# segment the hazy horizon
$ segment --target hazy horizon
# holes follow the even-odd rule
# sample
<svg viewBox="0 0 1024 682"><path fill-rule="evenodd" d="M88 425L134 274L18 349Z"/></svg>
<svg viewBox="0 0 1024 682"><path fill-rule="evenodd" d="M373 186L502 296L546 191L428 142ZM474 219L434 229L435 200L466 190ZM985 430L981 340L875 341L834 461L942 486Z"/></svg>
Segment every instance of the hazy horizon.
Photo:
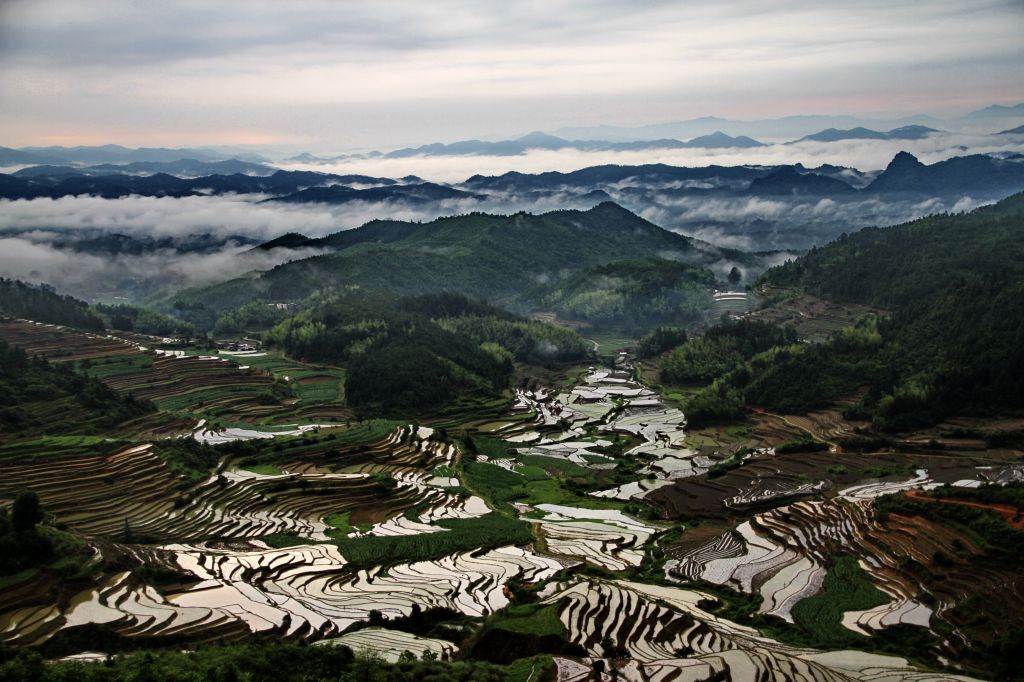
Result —
<svg viewBox="0 0 1024 682"><path fill-rule="evenodd" d="M806 114L896 117L919 114L954 116L992 104L1024 101L1024 49L1019 38L1024 28L1024 3L1014 2L859 3L854 9L793 0L771 9L743 0L721 3L581 3L568 0L501 7L459 2L401 4L300 2L211 4L190 2L154 5L13 0L0 6L0 123L8 146L114 144L130 146L255 145L318 149L390 148L436 141L509 138L534 130L603 125L638 126L710 116L747 120Z"/></svg>

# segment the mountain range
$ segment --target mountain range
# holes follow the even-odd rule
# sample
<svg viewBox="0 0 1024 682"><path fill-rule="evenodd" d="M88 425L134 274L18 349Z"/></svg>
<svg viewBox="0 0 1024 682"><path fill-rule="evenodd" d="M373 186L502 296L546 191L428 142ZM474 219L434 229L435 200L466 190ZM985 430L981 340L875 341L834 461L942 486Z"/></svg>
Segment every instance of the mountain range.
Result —
<svg viewBox="0 0 1024 682"><path fill-rule="evenodd" d="M0 167L23 164L126 164L136 162L173 162L185 159L191 159L203 161L221 161L235 159L257 163L267 161L265 157L244 150L233 150L229 153L222 152L206 148L129 148L118 145L111 144L99 146L84 146L68 147L60 146L12 148L0 147Z"/></svg>
<svg viewBox="0 0 1024 682"><path fill-rule="evenodd" d="M619 184L629 181L639 188L645 187L685 195L716 194L741 195L783 194L827 196L898 193L929 195L972 192L987 196L1008 194L1024 188L1024 154L968 155L925 165L907 152L899 152L883 172L874 174L828 164L809 169L800 164L773 166L726 166L682 167L663 164L594 166L566 173L553 171L533 174L510 172L495 176L474 175L460 183L446 184L427 182L413 175L398 179L360 175L274 170L267 166L238 161L212 162L185 160L175 163L136 163L123 166L107 165L83 168L35 166L8 175L0 174L0 198L24 199L88 194L109 199L131 195L180 197L216 194L270 194L270 201L294 203L346 203L353 200L423 203L448 199L499 199L511 194L527 198L539 192L553 192L565 187L595 193L592 198L602 200ZM182 177L162 171L148 175L136 175L148 168L177 168ZM207 169L236 171L228 174L190 175Z"/></svg>
<svg viewBox="0 0 1024 682"><path fill-rule="evenodd" d="M845 140L861 140L865 139L886 140L916 140L925 138L934 133L942 132L934 128L920 125L907 125L884 132L870 129L860 126L850 129L844 130L829 128L801 138L791 143L810 141L825 142L833 142Z"/></svg>

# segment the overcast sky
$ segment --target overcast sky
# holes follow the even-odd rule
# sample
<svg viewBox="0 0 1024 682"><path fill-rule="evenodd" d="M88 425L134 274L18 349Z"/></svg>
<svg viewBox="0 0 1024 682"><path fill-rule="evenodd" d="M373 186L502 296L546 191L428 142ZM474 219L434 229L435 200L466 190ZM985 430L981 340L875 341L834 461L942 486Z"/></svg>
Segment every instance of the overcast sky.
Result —
<svg viewBox="0 0 1024 682"><path fill-rule="evenodd" d="M121 143L127 145L267 144L305 146L315 151L397 146L474 137L492 138L569 126L600 124L638 125L710 115L757 118L806 113L947 113L1024 100L1024 0L859 0L855 2L728 0L677 2L602 0L342 2L263 2L47 0L0 0L0 145Z"/></svg>

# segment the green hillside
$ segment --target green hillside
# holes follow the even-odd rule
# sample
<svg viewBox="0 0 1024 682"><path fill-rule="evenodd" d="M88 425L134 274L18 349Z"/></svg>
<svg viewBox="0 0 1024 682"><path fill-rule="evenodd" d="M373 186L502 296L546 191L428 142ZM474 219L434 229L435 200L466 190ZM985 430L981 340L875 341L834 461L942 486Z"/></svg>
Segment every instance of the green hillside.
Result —
<svg viewBox="0 0 1024 682"><path fill-rule="evenodd" d="M766 273L761 281L774 285L796 287L834 300L884 305L894 312L889 316L867 320L821 344L780 345L704 378L714 381L691 400L687 412L696 421L731 419L740 415L745 406L761 406L781 412L807 412L859 388L868 389L859 403L848 410L849 416L873 419L876 427L894 432L931 424L954 414L1012 414L1024 409L1024 351L1024 197L1019 195L969 214L937 216L886 229L868 229L839 240ZM669 361L696 354L697 348L671 353Z"/></svg>
<svg viewBox="0 0 1024 682"><path fill-rule="evenodd" d="M523 310L536 304L525 300L527 293L535 302L550 290L555 298L580 296L579 287L587 281L568 280L569 294L556 293L558 285L576 272L614 262L658 258L700 266L724 257L744 262L753 257L737 252L717 250L661 228L608 201L587 211L559 211L538 215L523 213L506 216L479 214L442 218L421 225L377 222L326 238L323 242L341 249L337 252L284 264L271 270L202 289L182 292L161 304L200 324L257 298L267 301L301 301L317 290L336 290L353 285L364 289L409 294L452 291ZM681 270L676 279L700 283L709 279L707 274ZM663 276L664 267L651 260L657 277ZM362 240L360 232L374 233Z"/></svg>
<svg viewBox="0 0 1024 682"><path fill-rule="evenodd" d="M554 311L564 318L587 320L599 325L644 330L653 325L668 323L679 324L699 319L712 303L710 292L715 283L714 275L706 269L671 260L648 258L614 262L578 271L552 286L538 288L533 295L540 306Z"/></svg>
<svg viewBox="0 0 1024 682"><path fill-rule="evenodd" d="M416 416L441 409L456 399L497 397L507 386L516 361L550 365L586 359L588 345L573 331L542 323L530 322L482 303L449 293L397 299L385 294L349 291L329 296L315 297L306 309L282 321L267 334L266 342L301 360L343 365L348 369L345 387L346 401L361 415Z"/></svg>
<svg viewBox="0 0 1024 682"><path fill-rule="evenodd" d="M966 214L944 214L931 216L890 228L868 228L811 251L806 256L765 272L761 281L778 286L798 287L834 301L863 303L889 308L909 305L948 290L953 286L1024 271L1024 194L1017 194L991 206Z"/></svg>

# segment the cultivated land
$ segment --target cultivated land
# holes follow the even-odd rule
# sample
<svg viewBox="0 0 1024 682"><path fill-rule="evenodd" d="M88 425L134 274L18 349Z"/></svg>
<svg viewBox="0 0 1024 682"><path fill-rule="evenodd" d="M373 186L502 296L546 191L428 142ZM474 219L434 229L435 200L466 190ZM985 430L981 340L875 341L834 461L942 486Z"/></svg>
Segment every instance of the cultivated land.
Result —
<svg viewBox="0 0 1024 682"><path fill-rule="evenodd" d="M770 271L751 289L737 292L708 272L638 254L614 263L595 250L590 265L518 300L542 312L535 322L453 293L401 297L352 285L283 304L253 301L215 327L259 323L260 340L214 340L175 320L124 308L116 315L44 289L4 281L8 315L67 322L78 329L23 319L0 320L0 652L22 655L2 669L18 671L42 657L118 654L106 667L149 666L154 652L196 651L188 660L213 670L208 645L226 657L254 650L308 661L359 654L395 660L391 672L439 666L441 679L585 680L880 680L1021 679L1018 662L1024 653L1024 464L1020 242L1021 198L977 211L856 233ZM555 229L567 254L583 219L611 236L630 224L656 240L672 239L606 205L595 212L507 220L478 215L420 225L374 223L366 236L416 232L415 258L432 260L438 237L511 238L501 227ZM172 339L110 330L115 321L177 331ZM263 282L283 287L308 265L296 260ZM343 248L317 267L365 262ZM417 278L419 271L385 267L364 275ZM389 252L389 262L414 262L407 248ZM172 309L203 311L185 298Z"/></svg>
<svg viewBox="0 0 1024 682"><path fill-rule="evenodd" d="M42 430L0 442L0 495L36 491L51 524L85 543L75 562L59 561L1 577L0 639L6 649L34 648L50 656L151 647L185 648L257 636L342 645L395 660L403 649L416 656L481 659L504 665L529 656L528 677L508 668L510 679L588 680L597 666L634 680L772 679L841 680L947 680L989 675L977 648L999 646L1002 627L1024 628L1024 588L1013 552L964 522L877 509L877 500L891 494L945 509L958 505L926 497L946 484L969 492L988 482L1011 487L1024 477L1020 451L964 436L950 424L869 447L850 444L865 424L844 419L841 404L799 416L755 411L744 425L691 429L677 403L638 380L625 335L595 334L608 363L540 371L521 366L518 387L498 399L465 400L421 422L357 419L344 403L344 369L298 362L273 351L227 352L169 345L149 336L88 333L21 320L0 322L0 339L83 370L122 394L151 401L156 409L101 436ZM817 334L857 313L801 302ZM999 504L996 519L1019 525L1014 505ZM987 433L1000 422L970 425Z"/></svg>

